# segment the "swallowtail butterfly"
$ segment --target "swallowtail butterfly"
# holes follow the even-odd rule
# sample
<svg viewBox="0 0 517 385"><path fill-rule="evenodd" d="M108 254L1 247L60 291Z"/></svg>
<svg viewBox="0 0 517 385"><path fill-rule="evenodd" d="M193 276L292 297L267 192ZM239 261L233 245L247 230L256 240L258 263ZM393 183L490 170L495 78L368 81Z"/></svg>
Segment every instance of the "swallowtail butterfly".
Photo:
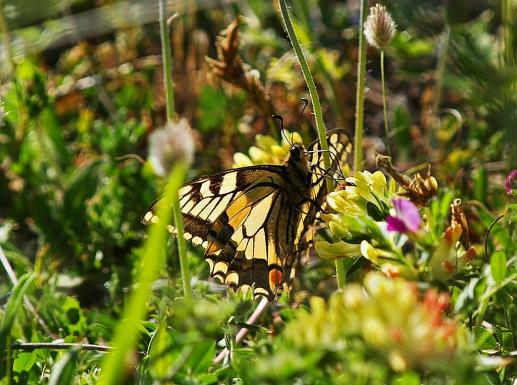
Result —
<svg viewBox="0 0 517 385"><path fill-rule="evenodd" d="M253 288L255 297L264 296L272 300L289 281L296 257L308 244L302 239L309 226L314 223L327 193L325 178L347 161L352 151L352 144L343 130L331 130L327 135L332 169L325 170L319 142L315 141L305 150L301 144L293 144L283 165L257 165L233 169L196 179L179 189L180 204L185 228L185 238L205 248L205 258L209 265L211 275L232 287ZM153 205L144 216L142 222L148 224L158 222ZM174 232L174 228L169 225L169 231Z"/></svg>

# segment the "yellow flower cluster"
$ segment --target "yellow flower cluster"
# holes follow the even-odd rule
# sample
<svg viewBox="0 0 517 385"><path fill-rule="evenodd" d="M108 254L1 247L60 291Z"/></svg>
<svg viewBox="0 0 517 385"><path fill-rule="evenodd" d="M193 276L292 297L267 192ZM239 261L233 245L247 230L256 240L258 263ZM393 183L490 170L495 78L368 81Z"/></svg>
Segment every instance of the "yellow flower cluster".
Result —
<svg viewBox="0 0 517 385"><path fill-rule="evenodd" d="M346 239L352 238L361 229L357 228L358 220L368 221L370 225L377 227L376 223L369 217L373 208L375 212L387 214L389 201L394 194L393 188L389 186L383 173L379 171L372 173L365 171L355 173L353 177L348 177L346 189L330 193L327 197L327 203L334 212L322 215L335 239L331 242L318 238L315 243L317 251L322 258L334 258L361 255L361 248L359 244L346 242Z"/></svg>
<svg viewBox="0 0 517 385"><path fill-rule="evenodd" d="M382 203L387 204L394 192L388 189L386 178L382 172L378 171L371 173L367 171L362 172L356 172L353 177L347 178L348 186L343 190L331 193L327 198L330 207L339 213L344 213L352 215L366 215L368 201L382 209Z"/></svg>
<svg viewBox="0 0 517 385"><path fill-rule="evenodd" d="M399 372L409 369L426 369L445 364L455 356L464 339L464 334L458 323L444 315L450 301L448 295L439 293L430 289L421 297L418 292L416 285L401 278L391 279L378 272L371 272L366 275L363 286L356 284L349 285L340 293L335 293L327 305L322 298L311 298L311 310L301 314L295 322L291 322L284 331L284 338L299 348L310 349L324 349L337 350L346 348L348 339L358 335L372 349L384 355L392 369Z"/></svg>
<svg viewBox="0 0 517 385"><path fill-rule="evenodd" d="M288 156L291 145L286 138L289 138L290 143L303 143L302 137L296 132L291 133L285 130L283 130L282 141L280 144L271 135L257 135L255 140L256 146L249 147L248 155L239 152L234 154L233 158L234 162L233 167L242 167L261 164L282 164Z"/></svg>
<svg viewBox="0 0 517 385"><path fill-rule="evenodd" d="M372 272L365 277L364 288L358 285L349 285L343 292L344 304L352 332L360 334L367 343L385 354L391 367L398 372L411 368L418 368L425 369L445 362L453 357L461 341L461 331L458 324L444 315L449 303L448 294L440 294L430 288L421 299L415 285L403 279L391 279L380 273Z"/></svg>

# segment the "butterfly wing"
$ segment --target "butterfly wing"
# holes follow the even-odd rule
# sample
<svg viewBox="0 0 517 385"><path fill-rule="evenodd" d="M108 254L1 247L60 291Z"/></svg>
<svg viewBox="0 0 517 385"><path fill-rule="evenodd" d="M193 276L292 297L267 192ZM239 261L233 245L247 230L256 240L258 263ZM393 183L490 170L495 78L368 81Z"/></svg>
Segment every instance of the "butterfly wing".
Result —
<svg viewBox="0 0 517 385"><path fill-rule="evenodd" d="M285 189L287 181L285 165L256 165L227 171L207 177L197 179L179 189L180 206L183 218L185 238L205 248L205 258L210 267L210 275L231 286L249 288L254 286L254 296L265 296L272 299L278 289L283 283L292 263L288 258L293 255L294 238L301 213L288 199ZM143 224L156 223L159 219L154 215L156 202L148 211L142 220ZM169 226L169 231L175 232L174 226Z"/></svg>
<svg viewBox="0 0 517 385"><path fill-rule="evenodd" d="M209 231L216 220L225 210L232 201L252 184L262 178L269 178L278 173L282 166L270 165L259 165L229 170L209 176L197 178L179 189L180 208L183 216L185 238L198 245L207 240ZM159 220L155 214L159 199L146 211L141 223L148 224L155 223ZM169 230L174 233L174 228L170 225Z"/></svg>
<svg viewBox="0 0 517 385"><path fill-rule="evenodd" d="M279 287L283 284L286 270L290 265L288 258L292 255L294 234L300 215L289 200L283 188L286 182L282 172L272 176L260 179L233 200L227 208L215 222L209 232L205 257L210 266L211 275L231 286L249 288L254 285L254 296L265 296L272 299Z"/></svg>

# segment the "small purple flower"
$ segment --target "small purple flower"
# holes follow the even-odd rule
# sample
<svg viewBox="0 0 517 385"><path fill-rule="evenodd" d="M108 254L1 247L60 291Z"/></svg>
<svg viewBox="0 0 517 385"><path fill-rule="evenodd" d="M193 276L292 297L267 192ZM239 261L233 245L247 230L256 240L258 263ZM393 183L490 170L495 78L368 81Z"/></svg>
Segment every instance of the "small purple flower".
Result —
<svg viewBox="0 0 517 385"><path fill-rule="evenodd" d="M392 200L396 212L395 216L389 215L386 217L388 231L404 233L409 232L416 233L420 227L421 223L421 218L417 207L410 201L404 198L396 198Z"/></svg>
<svg viewBox="0 0 517 385"><path fill-rule="evenodd" d="M512 185L511 187L512 181L517 181L517 169L514 169L508 174L505 180L505 190L506 194L511 196L513 194Z"/></svg>

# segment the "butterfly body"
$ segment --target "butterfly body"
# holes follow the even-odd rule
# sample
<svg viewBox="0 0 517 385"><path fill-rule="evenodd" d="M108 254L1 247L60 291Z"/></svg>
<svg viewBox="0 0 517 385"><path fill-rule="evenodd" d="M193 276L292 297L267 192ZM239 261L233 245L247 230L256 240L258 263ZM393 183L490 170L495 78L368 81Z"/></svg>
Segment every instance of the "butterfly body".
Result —
<svg viewBox="0 0 517 385"><path fill-rule="evenodd" d="M325 179L319 145L316 141L309 148L310 154L299 144L293 144L283 165L256 165L226 171L207 177L198 178L179 189L180 204L185 226L185 237L195 244L201 244L205 249L205 259L210 267L210 275L232 287L254 288L254 295L273 299L277 293L289 280L303 234L313 222L326 193ZM352 151L347 135L337 130L328 135L335 166ZM145 224L158 221L151 208L142 219ZM175 229L169 226L171 232Z"/></svg>

